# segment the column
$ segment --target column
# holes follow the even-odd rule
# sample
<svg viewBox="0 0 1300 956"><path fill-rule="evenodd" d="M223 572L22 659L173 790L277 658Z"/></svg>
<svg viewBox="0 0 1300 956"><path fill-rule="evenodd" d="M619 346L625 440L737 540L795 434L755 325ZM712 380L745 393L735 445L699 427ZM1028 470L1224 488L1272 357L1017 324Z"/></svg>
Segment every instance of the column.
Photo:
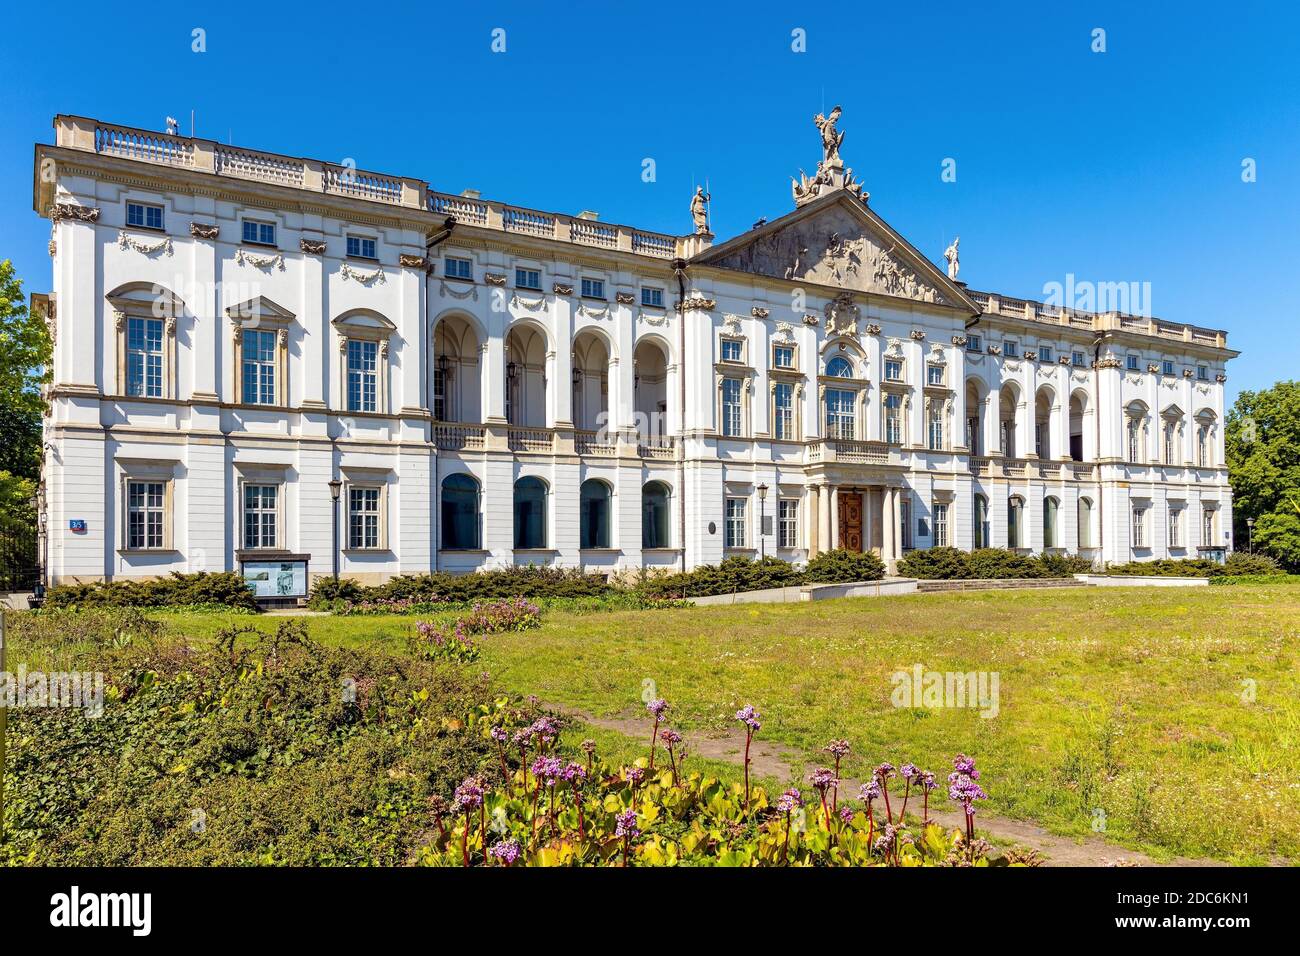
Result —
<svg viewBox="0 0 1300 956"><path fill-rule="evenodd" d="M840 533L838 515L839 486L831 485L829 489L828 499L829 511L829 521L830 527L827 542L828 550L840 547Z"/></svg>
<svg viewBox="0 0 1300 956"><path fill-rule="evenodd" d="M869 487L862 492L863 536L863 552L870 552L874 545L875 516L873 511L874 507L875 488Z"/></svg>
<svg viewBox="0 0 1300 956"><path fill-rule="evenodd" d="M819 509L819 489L817 485L813 484L808 486L808 502L807 506L808 522L808 552L809 558L816 557L819 551L820 538L819 533L820 514Z"/></svg>
<svg viewBox="0 0 1300 956"><path fill-rule="evenodd" d="M833 487L826 483L822 483L820 491L818 513L819 530L818 545L819 550L829 550L832 546L831 506L834 500Z"/></svg>
<svg viewBox="0 0 1300 956"><path fill-rule="evenodd" d="M893 503L890 518L894 545L893 556L896 560L902 556L901 509L902 489L894 488L892 492L892 499ZM950 517L950 526L956 511L950 506L953 513Z"/></svg>
<svg viewBox="0 0 1300 956"><path fill-rule="evenodd" d="M983 454L987 456L1000 454L1000 390L991 390L985 397L982 404L983 409L981 426L983 430Z"/></svg>
<svg viewBox="0 0 1300 956"><path fill-rule="evenodd" d="M895 488L885 487L882 492L882 508L881 512L882 526L882 540L881 557L887 562L893 558L895 545L895 530L893 518L893 504Z"/></svg>

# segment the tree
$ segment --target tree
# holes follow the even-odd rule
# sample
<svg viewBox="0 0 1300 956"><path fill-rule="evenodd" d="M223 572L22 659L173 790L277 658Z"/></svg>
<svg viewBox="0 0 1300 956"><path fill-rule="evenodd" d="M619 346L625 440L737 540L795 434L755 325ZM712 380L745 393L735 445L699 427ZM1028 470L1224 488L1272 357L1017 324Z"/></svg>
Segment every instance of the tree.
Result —
<svg viewBox="0 0 1300 956"><path fill-rule="evenodd" d="M40 469L42 435L41 422L45 406L39 387L49 380L53 344L42 316L32 315L25 302L21 280L16 277L11 261L3 259L0 263L0 515L30 520L32 515L29 503Z"/></svg>
<svg viewBox="0 0 1300 956"><path fill-rule="evenodd" d="M1300 569L1300 381L1282 381L1267 390L1242 392L1228 415L1225 437L1230 482L1234 498L1234 537L1239 546L1249 540L1246 518L1254 518L1253 541L1256 549L1271 555L1291 569Z"/></svg>

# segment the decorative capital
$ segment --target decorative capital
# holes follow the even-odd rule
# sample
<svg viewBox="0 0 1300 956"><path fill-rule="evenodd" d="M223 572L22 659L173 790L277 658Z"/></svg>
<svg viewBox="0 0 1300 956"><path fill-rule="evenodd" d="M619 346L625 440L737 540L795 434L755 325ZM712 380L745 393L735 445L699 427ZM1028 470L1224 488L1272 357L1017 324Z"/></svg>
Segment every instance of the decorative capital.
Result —
<svg viewBox="0 0 1300 956"><path fill-rule="evenodd" d="M314 255L323 255L326 250L326 242L323 240L300 238L300 250L304 253Z"/></svg>
<svg viewBox="0 0 1300 956"><path fill-rule="evenodd" d="M635 300L632 293L619 291L620 292L616 292L616 303L622 305L633 305Z"/></svg>
<svg viewBox="0 0 1300 956"><path fill-rule="evenodd" d="M505 287L507 278L504 274L485 272L484 277L485 283L492 286Z"/></svg>
<svg viewBox="0 0 1300 956"><path fill-rule="evenodd" d="M1215 381L1221 384L1226 382L1227 378L1226 374L1222 373L1218 373L1215 377Z"/></svg>
<svg viewBox="0 0 1300 956"><path fill-rule="evenodd" d="M399 256L399 265L403 267L416 268L423 269L426 265L426 259L422 256L412 254L402 253Z"/></svg>
<svg viewBox="0 0 1300 956"><path fill-rule="evenodd" d="M926 336L925 330L913 329L910 333L910 337L914 340L919 341L923 341Z"/></svg>
<svg viewBox="0 0 1300 956"><path fill-rule="evenodd" d="M1187 379L1190 379L1194 377L1194 372L1190 369L1184 369L1182 373L1183 377Z"/></svg>
<svg viewBox="0 0 1300 956"><path fill-rule="evenodd" d="M53 258L57 253L57 244L55 240L51 239L47 245L48 254Z"/></svg>
<svg viewBox="0 0 1300 956"><path fill-rule="evenodd" d="M1000 345L990 344L986 347L989 355L998 356L1002 355L1002 349Z"/></svg>
<svg viewBox="0 0 1300 956"><path fill-rule="evenodd" d="M820 319L818 316L811 314L806 314L802 317L802 321L805 326L814 327L818 326L820 323Z"/></svg>
<svg viewBox="0 0 1300 956"><path fill-rule="evenodd" d="M84 206L70 203L54 203L51 212L51 220L56 223L65 219L93 224L97 222L101 211L99 207Z"/></svg>
<svg viewBox="0 0 1300 956"><path fill-rule="evenodd" d="M1065 366L1071 365L1071 360L1070 356L1064 355L1060 355L1058 358L1058 364Z"/></svg>
<svg viewBox="0 0 1300 956"><path fill-rule="evenodd" d="M127 318L126 314L120 311L114 311L114 321L116 331L121 332L125 330L126 326Z"/></svg>
<svg viewBox="0 0 1300 956"><path fill-rule="evenodd" d="M194 238L209 240L213 240L217 239L220 231L219 224L211 223L203 223L191 221L189 225L190 235Z"/></svg>
<svg viewBox="0 0 1300 956"><path fill-rule="evenodd" d="M1112 356L1100 359L1093 363L1096 368L1101 369L1107 369L1112 368L1117 369L1121 368L1123 363L1117 358Z"/></svg>
<svg viewBox="0 0 1300 956"><path fill-rule="evenodd" d="M557 282L553 284L553 293L557 295L568 296L573 294L574 285Z"/></svg>
<svg viewBox="0 0 1300 956"><path fill-rule="evenodd" d="M769 311L767 308L757 307L753 307L751 310L751 314L754 318L761 319L766 319L769 315Z"/></svg>
<svg viewBox="0 0 1300 956"><path fill-rule="evenodd" d="M871 335L879 335L882 330L880 325L876 323L869 323L864 330Z"/></svg>
<svg viewBox="0 0 1300 956"><path fill-rule="evenodd" d="M1155 363L1148 363L1147 368L1147 373L1156 373L1160 372L1160 366Z"/></svg>
<svg viewBox="0 0 1300 956"><path fill-rule="evenodd" d="M951 336L951 342L954 346L963 347L966 345L968 340L966 336L958 335Z"/></svg>
<svg viewBox="0 0 1300 956"><path fill-rule="evenodd" d="M679 307L679 311L683 312L692 310L705 311L711 311L716 308L716 300L699 296L692 296L682 301Z"/></svg>

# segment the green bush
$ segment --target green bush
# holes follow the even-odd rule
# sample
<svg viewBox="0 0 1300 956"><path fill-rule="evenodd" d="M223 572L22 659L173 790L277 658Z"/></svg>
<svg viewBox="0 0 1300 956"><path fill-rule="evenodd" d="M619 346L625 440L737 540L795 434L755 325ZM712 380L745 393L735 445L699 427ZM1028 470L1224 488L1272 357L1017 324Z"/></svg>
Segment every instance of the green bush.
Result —
<svg viewBox="0 0 1300 956"><path fill-rule="evenodd" d="M173 572L164 577L135 580L117 580L78 584L59 584L47 592L45 606L51 608L209 606L220 606L256 611L258 606L251 590L241 576L233 572L208 572L186 573Z"/></svg>
<svg viewBox="0 0 1300 956"><path fill-rule="evenodd" d="M1222 566L1216 562L1206 559L1158 559L1150 561L1133 561L1121 564L1112 564L1107 566L1105 574L1115 576L1161 576L1214 577L1222 574Z"/></svg>
<svg viewBox="0 0 1300 956"><path fill-rule="evenodd" d="M468 669L372 651L329 647L308 641L302 621L286 620L273 635L246 626L222 634L216 648L195 652L173 644L115 647L82 655L77 669L105 673L104 714L97 719L59 708L11 711L6 840L0 844L0 864L116 866L163 865L400 865L409 862L429 832L431 797L448 793L470 773L498 779L500 762L486 733L486 724L511 721L516 710Z"/></svg>
<svg viewBox="0 0 1300 956"><path fill-rule="evenodd" d="M1044 572L1045 577L1070 577L1076 574L1093 573L1096 569L1092 560L1076 555L1046 553L1039 556L1035 559Z"/></svg>
<svg viewBox="0 0 1300 956"><path fill-rule="evenodd" d="M968 556L969 577L977 579L1017 579L1038 578L1046 576L1042 566L1035 558L1006 549L992 548L983 548L972 551Z"/></svg>
<svg viewBox="0 0 1300 956"><path fill-rule="evenodd" d="M809 561L805 569L804 578L807 583L844 583L880 580L884 578L886 569L882 560L873 552L857 552L844 549L835 549L821 552Z"/></svg>
<svg viewBox="0 0 1300 956"><path fill-rule="evenodd" d="M907 577L922 579L935 579L942 580L967 578L971 576L970 571L969 554L954 547L942 546L908 552L898 563L897 567L900 574Z"/></svg>
<svg viewBox="0 0 1300 956"><path fill-rule="evenodd" d="M1221 574L1227 576L1250 575L1254 576L1267 575L1276 575L1282 572L1280 564L1273 558L1264 554L1235 551L1227 556L1225 564L1221 568Z"/></svg>
<svg viewBox="0 0 1300 956"><path fill-rule="evenodd" d="M390 601L423 606L446 603L467 603L516 597L532 599L569 599L613 596L621 592L598 575L583 573L577 570L535 566L524 566L466 574L434 573L399 575L380 585L362 586L347 578L336 582L328 578L318 580L312 590L309 604L316 609L340 608L341 603L374 604L379 611ZM392 606L394 611L400 611L400 606Z"/></svg>
<svg viewBox="0 0 1300 956"><path fill-rule="evenodd" d="M665 599L706 596L799 585L803 583L804 575L791 564L783 560L771 557L755 560L737 556L726 559L718 565L701 566L689 572L681 572L650 578L639 585L640 592L647 598Z"/></svg>
<svg viewBox="0 0 1300 956"><path fill-rule="evenodd" d="M1300 584L1300 575L1279 573L1255 575L1246 574L1236 575L1220 575L1210 579L1210 584L1216 586L1247 585L1283 585Z"/></svg>

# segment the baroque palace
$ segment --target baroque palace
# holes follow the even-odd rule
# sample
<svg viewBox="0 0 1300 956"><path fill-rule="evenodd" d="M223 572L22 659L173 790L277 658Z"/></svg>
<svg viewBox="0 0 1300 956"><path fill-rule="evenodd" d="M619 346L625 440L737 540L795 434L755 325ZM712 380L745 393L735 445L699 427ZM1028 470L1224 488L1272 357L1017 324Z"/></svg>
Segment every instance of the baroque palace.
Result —
<svg viewBox="0 0 1300 956"><path fill-rule="evenodd" d="M939 269L880 218L840 157L839 108L816 120L823 152L815 176L793 182L794 210L719 244L710 233L703 190L691 202L694 231L679 237L481 198L437 192L423 181L60 115L53 144L35 147L35 211L51 220L52 292L34 298L56 337L41 489L50 582L148 576L186 570L241 570L263 596L297 596L314 576L336 572L365 581L433 569L456 571L536 563L607 572L631 568L689 568L739 554L802 561L828 548L875 549L890 565L907 549L945 545L1079 553L1101 563L1229 551L1232 506L1223 453L1225 332L1120 312L1092 312L971 290L960 280L956 241Z"/></svg>

